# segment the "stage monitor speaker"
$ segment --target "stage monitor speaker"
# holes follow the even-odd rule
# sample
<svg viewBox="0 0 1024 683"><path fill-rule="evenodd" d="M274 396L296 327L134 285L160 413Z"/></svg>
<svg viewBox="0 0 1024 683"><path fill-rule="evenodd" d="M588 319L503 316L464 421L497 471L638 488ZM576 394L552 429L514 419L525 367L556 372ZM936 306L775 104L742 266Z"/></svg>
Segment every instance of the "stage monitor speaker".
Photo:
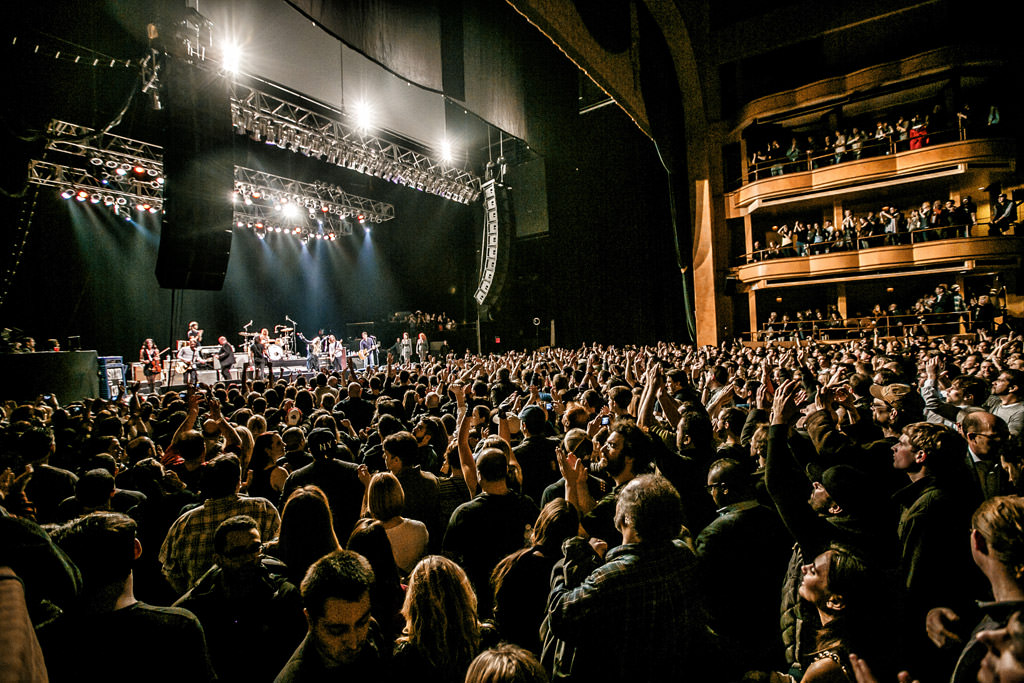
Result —
<svg viewBox="0 0 1024 683"><path fill-rule="evenodd" d="M164 211L156 271L160 287L171 289L221 290L223 286L231 250L233 209L229 199L234 189L233 135L228 80L212 70L204 70L168 55L160 73L165 114L164 175Z"/></svg>
<svg viewBox="0 0 1024 683"><path fill-rule="evenodd" d="M484 223L481 252L480 274L477 288L474 298L481 309L488 310L495 306L500 300L509 268L513 223L513 219L508 192L504 186L491 179L483 184L482 191L484 214Z"/></svg>

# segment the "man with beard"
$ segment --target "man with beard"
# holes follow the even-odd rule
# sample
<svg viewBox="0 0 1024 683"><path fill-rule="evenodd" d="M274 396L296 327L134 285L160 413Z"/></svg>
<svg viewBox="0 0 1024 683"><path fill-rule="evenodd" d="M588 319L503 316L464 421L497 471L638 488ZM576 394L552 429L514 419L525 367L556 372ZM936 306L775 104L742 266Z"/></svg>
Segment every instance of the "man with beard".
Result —
<svg viewBox="0 0 1024 683"><path fill-rule="evenodd" d="M386 645L377 624L371 616L370 590L374 583L374 573L368 561L359 554L345 550L338 550L320 559L311 566L302 582L301 591L308 628L307 635L277 677L274 683L289 683L332 680L350 680L357 681L387 679L384 668Z"/></svg>
<svg viewBox="0 0 1024 683"><path fill-rule="evenodd" d="M598 501L593 500L588 486L580 484L587 481L588 472L583 462L575 458L559 457L559 464L566 482L566 499L581 512L581 524L589 535L607 542L610 549L621 543L621 535L615 525L615 510L620 490L635 477L650 471L652 450L650 440L636 424L628 420L618 420L612 424L610 434L601 448L594 470L611 478L615 484L611 492Z"/></svg>
<svg viewBox="0 0 1024 683"><path fill-rule="evenodd" d="M259 525L251 516L239 515L227 519L217 527L214 535L215 565L173 605L189 610L199 618L205 632L215 671L221 681L261 680L267 669L275 671L284 664L303 638L305 626L299 589L284 578L285 566L263 559ZM238 652L258 652L260 657L239 657Z"/></svg>

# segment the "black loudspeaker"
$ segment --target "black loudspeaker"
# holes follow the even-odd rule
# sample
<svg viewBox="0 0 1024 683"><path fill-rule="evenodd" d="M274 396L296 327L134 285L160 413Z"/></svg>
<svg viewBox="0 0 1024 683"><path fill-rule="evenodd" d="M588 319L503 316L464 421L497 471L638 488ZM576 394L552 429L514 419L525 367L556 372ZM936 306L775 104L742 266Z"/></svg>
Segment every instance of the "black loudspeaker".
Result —
<svg viewBox="0 0 1024 683"><path fill-rule="evenodd" d="M484 226L481 253L480 278L474 298L481 309L486 311L495 307L498 303L507 278L510 258L513 220L508 193L505 187L492 180L483 183L482 190L484 213Z"/></svg>
<svg viewBox="0 0 1024 683"><path fill-rule="evenodd" d="M165 111L164 172L164 211L156 271L157 280L164 289L222 290L231 250L233 209L230 199L234 186L233 136L228 81L212 70L202 70L189 63L167 56L160 73L162 96Z"/></svg>

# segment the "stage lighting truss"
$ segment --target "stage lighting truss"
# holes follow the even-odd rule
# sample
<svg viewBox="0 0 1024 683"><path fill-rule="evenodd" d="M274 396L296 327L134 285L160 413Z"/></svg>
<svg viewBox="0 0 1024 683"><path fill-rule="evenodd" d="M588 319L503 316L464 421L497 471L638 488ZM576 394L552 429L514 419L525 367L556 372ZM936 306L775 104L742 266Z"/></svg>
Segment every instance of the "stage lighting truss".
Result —
<svg viewBox="0 0 1024 683"><path fill-rule="evenodd" d="M330 115L320 114L249 87L234 83L231 103L233 123L236 133L308 156L314 156L326 162L465 204L475 202L480 195L481 179L472 173L359 129L354 118L333 109Z"/></svg>
<svg viewBox="0 0 1024 683"><path fill-rule="evenodd" d="M94 204L101 203L117 214L127 216L132 209L156 213L161 210L163 199L162 147L108 133L94 135L93 129L61 121L53 120L48 128L48 141L43 152L46 158L29 161L29 183L59 188L62 197L66 199L74 198Z"/></svg>
<svg viewBox="0 0 1024 683"><path fill-rule="evenodd" d="M234 215L235 227L254 229L261 238L270 232L294 235L305 241L320 239L332 241L337 237L352 234L353 223L363 221L381 223L395 218L393 205L350 194L335 185L320 182L310 183L294 180L256 170L235 166Z"/></svg>

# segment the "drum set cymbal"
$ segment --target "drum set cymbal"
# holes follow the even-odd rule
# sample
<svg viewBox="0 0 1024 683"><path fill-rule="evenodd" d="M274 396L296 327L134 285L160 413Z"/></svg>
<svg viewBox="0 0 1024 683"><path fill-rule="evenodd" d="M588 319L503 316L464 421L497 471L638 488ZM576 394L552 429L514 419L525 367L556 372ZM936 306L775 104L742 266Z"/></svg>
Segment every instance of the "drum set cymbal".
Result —
<svg viewBox="0 0 1024 683"><path fill-rule="evenodd" d="M292 332L294 328L288 327L284 327L280 328L277 328L276 331L278 333L288 333Z"/></svg>

